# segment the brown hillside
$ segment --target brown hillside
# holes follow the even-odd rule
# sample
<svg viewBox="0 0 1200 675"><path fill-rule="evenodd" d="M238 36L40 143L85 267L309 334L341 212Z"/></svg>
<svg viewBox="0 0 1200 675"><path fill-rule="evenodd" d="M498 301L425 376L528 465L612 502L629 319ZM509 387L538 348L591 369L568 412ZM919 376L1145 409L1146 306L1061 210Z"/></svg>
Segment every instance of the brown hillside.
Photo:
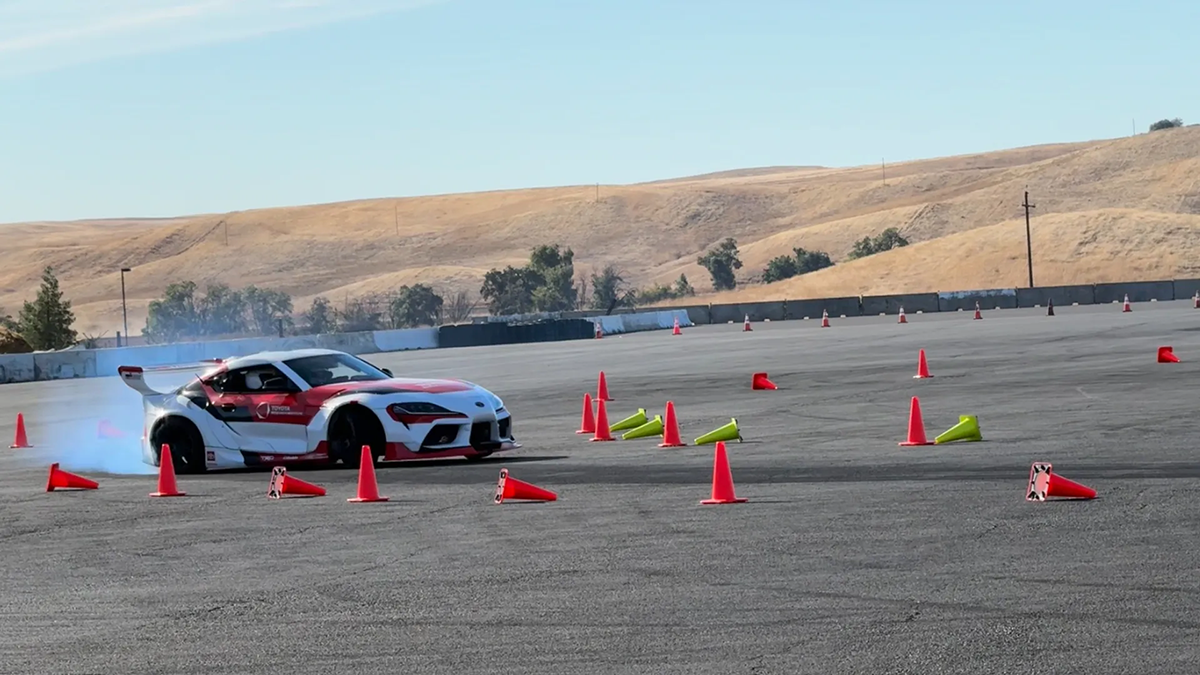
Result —
<svg viewBox="0 0 1200 675"><path fill-rule="evenodd" d="M153 220L118 220L0 225L0 311L16 315L22 300L33 297L42 265L53 264L86 332L112 334L121 327L119 267L136 268L127 277L131 328L136 334L144 324L146 306L171 281L188 280L279 288L295 295L299 310L320 293L335 302L420 281L447 292L463 289L476 294L483 275L491 267L524 263L533 245L556 242L575 248L578 273L616 262L637 285L672 282L682 271L702 293L711 290L707 272L695 264L696 256L727 235L738 239L744 264L739 290L697 299L720 301L993 287L1025 283L1022 192L1028 185L1034 204L1035 278L1041 284L1200 276L1195 244L1200 223L1200 128L1182 128L1114 140L1043 146L887 165L885 183L880 166L839 169L778 166L624 186L595 186L586 186L360 201ZM753 283L769 259L799 246L826 251L841 262L856 239L898 226L913 246L771 285Z"/></svg>

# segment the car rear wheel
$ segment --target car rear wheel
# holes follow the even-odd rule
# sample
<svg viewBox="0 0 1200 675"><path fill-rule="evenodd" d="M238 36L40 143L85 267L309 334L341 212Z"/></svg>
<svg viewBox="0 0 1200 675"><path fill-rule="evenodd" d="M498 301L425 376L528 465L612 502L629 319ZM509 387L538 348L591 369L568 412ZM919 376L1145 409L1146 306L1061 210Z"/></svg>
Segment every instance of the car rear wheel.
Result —
<svg viewBox="0 0 1200 675"><path fill-rule="evenodd" d="M329 462L334 465L340 461L343 467L358 469L360 465L362 446L370 445L372 457L376 459L384 453L386 444L382 425L372 412L355 405L338 410L329 424L327 441L329 450Z"/></svg>
<svg viewBox="0 0 1200 675"><path fill-rule="evenodd" d="M193 474L206 472L205 451L202 437L199 431L190 421L176 417L170 417L158 427L152 438L152 445L159 463L161 467L162 445L168 445L176 474Z"/></svg>

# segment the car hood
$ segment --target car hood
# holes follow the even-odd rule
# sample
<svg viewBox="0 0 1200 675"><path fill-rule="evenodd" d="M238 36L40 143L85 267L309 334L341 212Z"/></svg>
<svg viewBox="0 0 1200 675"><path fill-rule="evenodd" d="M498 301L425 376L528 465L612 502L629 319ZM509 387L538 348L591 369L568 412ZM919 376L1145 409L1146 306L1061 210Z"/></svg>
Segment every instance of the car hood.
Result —
<svg viewBox="0 0 1200 675"><path fill-rule="evenodd" d="M312 398L325 399L344 394L388 394L411 393L443 394L475 391L479 389L476 385L459 380L439 379L393 378L388 380L331 384L314 388L306 392Z"/></svg>

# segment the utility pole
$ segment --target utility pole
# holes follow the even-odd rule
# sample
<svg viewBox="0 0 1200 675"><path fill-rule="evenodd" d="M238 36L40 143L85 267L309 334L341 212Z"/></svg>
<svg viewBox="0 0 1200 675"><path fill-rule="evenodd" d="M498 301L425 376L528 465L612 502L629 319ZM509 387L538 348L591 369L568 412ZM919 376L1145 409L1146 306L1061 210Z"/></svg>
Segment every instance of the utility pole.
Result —
<svg viewBox="0 0 1200 675"><path fill-rule="evenodd" d="M129 334L128 328L126 300L125 275L127 272L131 272L131 268L125 267L120 269L121 285L123 320L124 335L127 343Z"/></svg>
<svg viewBox="0 0 1200 675"><path fill-rule="evenodd" d="M1029 279L1029 286L1032 290L1034 286L1033 274L1032 255L1030 220L1030 209L1035 208L1033 204L1029 203L1029 194L1027 190L1024 193L1024 200L1022 205L1025 210L1026 229L1027 241L1027 252Z"/></svg>

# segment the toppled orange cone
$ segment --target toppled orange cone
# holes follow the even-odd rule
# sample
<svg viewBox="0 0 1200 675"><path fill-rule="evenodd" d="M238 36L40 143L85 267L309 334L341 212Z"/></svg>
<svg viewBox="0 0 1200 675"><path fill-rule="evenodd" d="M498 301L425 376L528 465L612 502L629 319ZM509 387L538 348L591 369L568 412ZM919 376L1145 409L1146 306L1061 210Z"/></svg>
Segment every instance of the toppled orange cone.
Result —
<svg viewBox="0 0 1200 675"><path fill-rule="evenodd" d="M163 444L161 449L160 460L160 467L156 492L150 494L151 497L166 497L185 496L186 494L178 489L176 482L175 470L172 456L170 448L168 444Z"/></svg>
<svg viewBox="0 0 1200 675"><path fill-rule="evenodd" d="M1026 501L1045 501L1050 498L1093 500L1097 495L1096 490L1053 473L1052 464L1044 462L1035 462L1031 467L1029 482L1026 493Z"/></svg>
<svg viewBox="0 0 1200 675"><path fill-rule="evenodd" d="M1169 346L1162 346L1158 348L1157 359L1157 363L1179 363L1180 361L1178 357L1173 352L1173 347Z"/></svg>
<svg viewBox="0 0 1200 675"><path fill-rule="evenodd" d="M325 496L327 491L322 487L305 481L288 474L284 466L275 466L272 471L272 475L267 495L271 499L281 499L286 495L290 495L310 497Z"/></svg>
<svg viewBox="0 0 1200 675"><path fill-rule="evenodd" d="M768 378L768 374L764 372L753 373L752 380L752 390L775 390L779 388Z"/></svg>
<svg viewBox="0 0 1200 675"><path fill-rule="evenodd" d="M99 485L94 481L60 469L58 463L54 463L50 466L46 489L47 493L60 489L68 489L83 490L98 489Z"/></svg>
<svg viewBox="0 0 1200 675"><path fill-rule="evenodd" d="M558 496L553 492L511 477L508 469L504 468L500 472L493 503L498 504L510 499L547 502L556 501Z"/></svg>

